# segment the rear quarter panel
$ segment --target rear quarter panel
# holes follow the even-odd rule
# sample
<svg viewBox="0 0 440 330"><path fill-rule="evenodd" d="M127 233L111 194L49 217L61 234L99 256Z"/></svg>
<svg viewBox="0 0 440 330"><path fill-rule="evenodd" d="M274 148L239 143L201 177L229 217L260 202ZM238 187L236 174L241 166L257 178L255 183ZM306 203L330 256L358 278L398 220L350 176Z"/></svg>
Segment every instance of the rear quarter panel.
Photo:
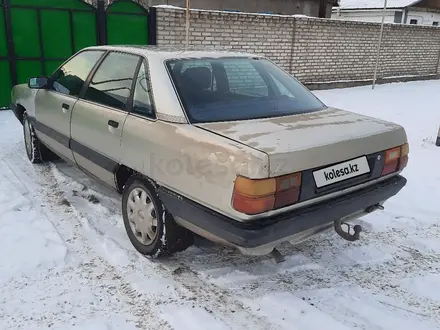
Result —
<svg viewBox="0 0 440 330"><path fill-rule="evenodd" d="M242 214L235 211L231 205L232 194L235 180L238 174L254 178L265 178L269 176L268 155L233 141L188 124L179 124L160 121L153 121L133 115L129 115L124 126L121 144L122 163L151 178L160 185L164 186L177 193L228 216L238 219L247 218Z"/></svg>

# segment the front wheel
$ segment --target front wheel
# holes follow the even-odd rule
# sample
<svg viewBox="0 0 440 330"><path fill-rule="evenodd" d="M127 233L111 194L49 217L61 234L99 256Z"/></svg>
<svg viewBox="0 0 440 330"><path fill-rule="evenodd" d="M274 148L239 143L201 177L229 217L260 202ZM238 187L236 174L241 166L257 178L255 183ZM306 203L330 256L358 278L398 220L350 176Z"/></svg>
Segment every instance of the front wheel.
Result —
<svg viewBox="0 0 440 330"><path fill-rule="evenodd" d="M26 113L24 113L23 118L23 125L24 139L26 151L28 157L31 162L35 164L43 162L41 151L41 144L36 135L35 130L33 126L30 122L28 117Z"/></svg>

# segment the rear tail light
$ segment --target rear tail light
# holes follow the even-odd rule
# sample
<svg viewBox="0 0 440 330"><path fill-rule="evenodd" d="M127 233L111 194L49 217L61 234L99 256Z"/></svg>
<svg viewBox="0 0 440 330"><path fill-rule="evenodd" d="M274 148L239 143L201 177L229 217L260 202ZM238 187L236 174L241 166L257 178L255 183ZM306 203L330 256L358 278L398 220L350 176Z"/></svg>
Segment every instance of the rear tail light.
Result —
<svg viewBox="0 0 440 330"><path fill-rule="evenodd" d="M250 215L262 213L271 210L279 208L296 203L299 198L301 183L301 172L289 175L267 179L250 179L240 176L238 176L235 182L232 204L233 208L238 211Z"/></svg>
<svg viewBox="0 0 440 330"><path fill-rule="evenodd" d="M409 146L407 143L402 146L390 149L385 152L385 160L384 167L382 171L382 176L390 174L394 172L399 171L406 167L408 162Z"/></svg>
<svg viewBox="0 0 440 330"><path fill-rule="evenodd" d="M279 208L296 203L298 201L300 192L301 182L302 177L300 172L295 174L279 177L276 180L277 184L277 188L275 194L275 209Z"/></svg>
<svg viewBox="0 0 440 330"><path fill-rule="evenodd" d="M399 163L399 170L405 169L404 168L407 166L408 162L409 146L408 142L407 144L404 144L401 148L401 155Z"/></svg>
<svg viewBox="0 0 440 330"><path fill-rule="evenodd" d="M256 214L262 213L273 209L275 204L275 198L273 195L255 198L247 197L234 193L233 198L233 206L237 211L251 215Z"/></svg>

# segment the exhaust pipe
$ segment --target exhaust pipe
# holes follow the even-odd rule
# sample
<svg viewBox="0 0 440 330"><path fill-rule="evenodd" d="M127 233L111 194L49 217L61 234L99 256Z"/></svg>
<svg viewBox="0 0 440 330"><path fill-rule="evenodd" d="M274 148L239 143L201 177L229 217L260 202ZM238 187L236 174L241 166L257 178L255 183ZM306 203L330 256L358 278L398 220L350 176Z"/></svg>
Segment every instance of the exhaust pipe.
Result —
<svg viewBox="0 0 440 330"><path fill-rule="evenodd" d="M384 207L380 204L375 204L377 205L373 205L367 208L366 208L365 212L367 213L371 213L377 210L384 210Z"/></svg>

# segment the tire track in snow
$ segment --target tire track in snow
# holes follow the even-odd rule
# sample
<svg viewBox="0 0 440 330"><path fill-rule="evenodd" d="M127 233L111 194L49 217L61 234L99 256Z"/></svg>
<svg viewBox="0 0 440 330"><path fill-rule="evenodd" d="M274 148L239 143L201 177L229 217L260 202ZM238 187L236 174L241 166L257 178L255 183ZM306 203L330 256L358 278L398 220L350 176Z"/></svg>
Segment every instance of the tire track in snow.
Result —
<svg viewBox="0 0 440 330"><path fill-rule="evenodd" d="M74 208L61 204L51 204L48 205L52 213L59 214L64 213L63 220L54 224L71 251L82 260L90 260L89 262L81 263L76 271L80 277L85 277L92 283L100 288L107 296L120 296L121 301L120 306L112 306L112 308L128 314L133 315L136 319L135 323L138 328L145 329L152 327L156 327L160 329L169 328L167 322L161 319L154 311L154 306L151 297L145 297L137 293L129 281L124 278L116 268L99 255L90 244L89 238L85 237L84 232L87 232L84 220ZM52 166L51 164L41 168L43 169L39 174L45 178L44 182L48 182L51 188L51 192L46 198L49 204L51 198L54 196L64 197L64 193L59 186L52 174ZM112 279L100 281L106 277Z"/></svg>
<svg viewBox="0 0 440 330"><path fill-rule="evenodd" d="M269 319L258 318L241 303L241 297L255 298L273 291L289 291L307 296L310 304L315 303L315 307L337 319L346 317L341 321L353 326L372 329L377 325L365 323L365 319L347 321L348 316L330 308L319 294L320 290L331 289L335 292L357 288L367 288L374 294L384 294L404 302L395 308L418 314L422 319L432 314L438 323L440 318L438 303L400 287L399 282L416 275L437 272L440 268L440 253L423 253L405 243L408 227L387 230L380 232L365 233L361 242L350 244L340 240L336 235L326 233L295 247L285 246L280 250L288 257L301 255L309 261L310 267L305 263L303 269L287 270L278 265L266 266L270 261L264 257L245 257L220 249L203 249L199 252L189 251L179 254L167 261L153 262L136 255L123 266L116 264L106 255L95 251L96 239L114 244L113 252L124 250L128 253L132 251L100 227L109 214L121 214L118 210L112 209L112 203L108 203L105 216L101 217L97 214L87 214L89 209L73 203L73 208L57 203L64 198L71 198L68 187L53 174L53 165L29 166L22 144L4 145L2 158L8 159L7 166L15 173L12 180L25 188L37 182L42 191L29 192L36 204L40 203L37 194L45 193L43 210L49 214L63 214L63 220L50 218L53 224L78 259L83 261L79 267L70 267L69 271L91 283L101 284L106 278L104 273L111 274L109 278L115 284L107 284L98 289L101 297L123 296L120 302L115 302L115 306L135 317L137 324L148 328L152 323L158 326L170 327L166 322L157 321L157 311L161 305L179 307L191 304L205 306L220 318L225 325L244 328L263 329L274 328ZM154 274L174 284L175 295L169 292L159 297L151 297L142 285L152 279L147 274ZM410 232L421 237L440 237L439 223L416 223L408 228ZM214 280L223 278L231 272L239 271L250 276L239 282L231 282L230 288ZM381 306L394 304L371 295L372 299ZM220 273L218 277L207 276L213 269ZM347 261L341 260L347 256L347 250L355 256ZM354 299L360 298L360 293L352 290ZM179 274L172 274L178 266L183 271ZM362 259L362 252L373 254ZM74 182L75 178L66 177L67 182ZM353 260L360 251L361 260ZM348 304L349 300L343 297L341 302ZM97 188L91 184L92 190ZM385 257L379 252L385 252Z"/></svg>
<svg viewBox="0 0 440 330"><path fill-rule="evenodd" d="M178 262L162 260L156 261L143 257L134 250L126 237L125 230L122 226L124 240L130 245L126 247L114 241L118 248L132 253L132 259L124 267L118 266L120 272L127 272L127 268L134 274L138 274L137 279L131 280L148 280L147 274L152 273L176 284L177 297L155 298L155 304L160 305L166 305L170 303L183 307L189 304L194 307L201 306L210 314L218 318L231 329L247 329L251 323L253 329L275 329L265 318L254 314L237 299L227 291L213 285L208 285L203 281L188 267L182 267L183 271L178 274L173 273L182 265ZM110 215L117 216L122 223L121 211L116 209L104 210L104 216L99 216L95 209L86 207L91 204L79 205L73 201L72 205L87 224L88 228L96 233L98 239L104 240L108 238L105 229L101 229L95 221L104 221ZM68 187L70 198L75 195L76 199L81 198L85 201L90 193L102 200L110 197L105 196L98 192L100 188L93 190L97 184L92 182L86 192L73 193L73 190L78 191L83 184L77 182L72 178L65 175L56 168L53 168L54 176L57 180L61 180L69 185L73 184L75 189ZM112 205L117 204L107 200L105 204ZM139 279L139 274L144 275ZM76 182L80 186L75 186Z"/></svg>
<svg viewBox="0 0 440 330"><path fill-rule="evenodd" d="M166 321L161 320L156 313L161 305L172 305L178 308L189 305L202 306L210 317L220 320L226 327L236 329L246 329L252 324L252 329L268 329L272 327L261 317L257 317L242 306L240 302L223 290L214 287L207 289L205 284L192 274L183 274L176 276L172 274L173 266L168 268L146 259L135 253L135 261L131 260L124 266L112 263L105 254L95 251L96 241L100 239L108 242L119 243L106 236L105 232L99 230L99 226L90 218L97 214L90 215L77 208L74 204L69 207L65 201L69 188L57 180L60 173L54 173L54 165L46 164L32 166L28 161L25 154L23 143L19 142L2 148L2 158L7 159L5 163L13 174L14 182L22 187L35 205L42 204L40 208L47 216L54 228L67 246L72 257L80 262L74 267L70 267L64 272L69 272L83 278L88 282L98 284L103 276L100 272L113 275L105 277L111 279L112 284L100 285L98 294L103 297L123 295L123 300L116 309L135 316L137 326L143 328L149 328L153 326L164 327L169 327ZM166 279L173 287L164 294L149 295L144 287L151 279L157 277ZM112 250L125 248L118 246L114 246ZM98 217L101 222L106 220ZM107 213L114 213L111 209ZM66 178L72 182L71 177Z"/></svg>
<svg viewBox="0 0 440 330"><path fill-rule="evenodd" d="M336 235L331 233L322 234L311 240L294 247L285 244L280 250L286 256L287 262L292 258L299 258L298 262L289 270L280 265L276 265L265 258L253 258L246 260L237 254L238 261L234 262L234 271L239 271L249 279L237 284L222 283L223 279L228 276L228 271L222 272L221 265L215 262L211 264L202 260L221 259L222 252L203 251L201 256L192 260L184 260L186 265L200 269L204 268L206 282L223 287L237 295L257 299L271 292L310 292L332 288L348 292L359 292L358 287L369 291L369 297L376 301L377 305L389 305L382 308L386 309L393 303L386 303L373 295L385 295L400 303L396 308L405 309L408 313L423 318L426 323L432 318L438 323L440 319L439 301L431 300L402 288L399 284L404 280L420 274L438 273L440 269L440 254L423 254L416 250L402 245L402 240L399 231L382 233L365 233L362 241L354 244L343 241ZM360 326L365 325L365 320L360 319L353 325ZM431 234L440 236L438 231ZM314 303L312 294L310 304ZM266 272L260 271L266 267ZM217 275L209 276L212 272ZM334 317L339 318L336 313Z"/></svg>
<svg viewBox="0 0 440 330"><path fill-rule="evenodd" d="M60 202L64 194L52 174L51 164L31 165L23 154L24 146L22 150L2 148L0 164L5 164L12 176L2 175L5 179L15 186L19 185L22 192L26 195L32 205L45 215L66 245L69 252L76 261L74 266L69 266L61 272L60 276L69 279L74 277L81 278L88 284L93 286L92 291L100 297L101 301L106 299L113 304L108 309L134 316L134 324L141 329L146 329L150 327L156 327L160 329L171 328L168 324L154 313L151 301L138 294L124 278L120 276L118 271L92 249L87 239L83 237L84 227L74 210ZM20 286L19 278L14 285ZM84 306L89 313L90 306ZM115 302L114 297L118 297Z"/></svg>
<svg viewBox="0 0 440 330"><path fill-rule="evenodd" d="M431 271L440 265L440 255L417 255L398 245L401 240L404 229L377 233L365 233L362 242L353 244L343 241L337 236L329 232L294 247L287 245L280 250L288 256L302 255L310 261L311 267L306 266L304 270L287 271L273 267L263 274L258 274L255 279L243 282L240 287L231 289L220 286L198 271L202 269L222 268L226 269L231 266L253 276L253 272L270 259L266 257L253 257L243 256L219 248L203 250L196 257L193 252L183 252L167 260L157 262L155 272L162 273L164 277L173 279L190 292L197 296L198 304L219 315L224 319L233 313L235 320L242 312L243 328L253 318L257 320L257 316L244 305L239 297L257 297L271 291L286 291L309 290L344 287L348 290L352 287L363 287L375 294L383 293L398 300L403 300L406 305L419 308L425 316L430 314L440 318L437 306L434 301L427 306L424 298L404 291L395 283L412 273L423 271ZM376 246L382 247L389 255L378 250L379 260L368 260L358 263L354 260L344 264L338 259L338 255L342 255L347 251L373 251ZM259 317L258 322L264 328L269 329L275 327L265 317ZM169 276L179 266L183 270L179 275ZM188 293L182 293L181 299L192 301L192 297L188 298ZM120 210L110 210L110 213L120 214ZM419 231L427 230L422 226Z"/></svg>

